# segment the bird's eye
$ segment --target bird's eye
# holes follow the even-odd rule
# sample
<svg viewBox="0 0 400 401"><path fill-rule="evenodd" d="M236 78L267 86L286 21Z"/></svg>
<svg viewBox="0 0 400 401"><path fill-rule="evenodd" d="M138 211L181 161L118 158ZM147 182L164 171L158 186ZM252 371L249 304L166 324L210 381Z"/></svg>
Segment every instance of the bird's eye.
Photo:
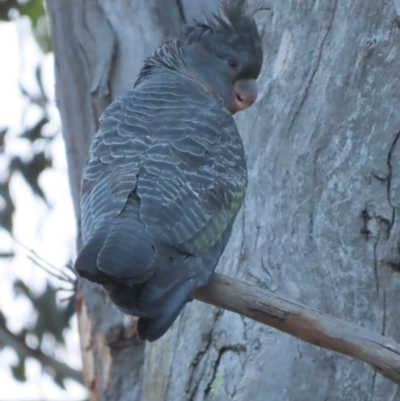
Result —
<svg viewBox="0 0 400 401"><path fill-rule="evenodd" d="M235 59L229 59L228 61L228 65L232 68L237 68L238 64L238 61Z"/></svg>

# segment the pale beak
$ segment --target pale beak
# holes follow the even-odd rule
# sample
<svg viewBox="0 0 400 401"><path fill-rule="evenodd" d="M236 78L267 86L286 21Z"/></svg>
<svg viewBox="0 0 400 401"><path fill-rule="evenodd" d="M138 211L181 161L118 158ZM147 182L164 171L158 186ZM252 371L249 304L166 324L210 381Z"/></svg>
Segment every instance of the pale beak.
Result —
<svg viewBox="0 0 400 401"><path fill-rule="evenodd" d="M249 107L254 103L257 98L258 91L257 86L257 82L253 78L249 80L242 80L238 81L234 84L234 88L235 98L233 104L232 110L231 111L234 115L236 112L244 110Z"/></svg>

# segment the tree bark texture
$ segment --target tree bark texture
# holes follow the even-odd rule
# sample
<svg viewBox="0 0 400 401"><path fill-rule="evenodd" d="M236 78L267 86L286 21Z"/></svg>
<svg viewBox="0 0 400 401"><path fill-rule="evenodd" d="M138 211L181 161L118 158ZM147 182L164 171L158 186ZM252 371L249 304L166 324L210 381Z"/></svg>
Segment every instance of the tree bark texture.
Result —
<svg viewBox="0 0 400 401"><path fill-rule="evenodd" d="M249 182L245 203L235 225L232 237L217 270L306 305L400 340L400 140L400 33L394 0L345 0L283 0L269 3L271 11L258 14L257 20L264 39L264 65L259 81L260 94L256 104L236 119L244 140L248 160ZM117 312L97 286L83 282L79 295L78 308L86 382L93 400L168 401L182 400L323 401L396 401L400 399L400 389L359 361L314 347L288 335L228 311L194 301L189 303L168 333L156 343L136 344L134 332L134 321ZM69 162L71 189L77 211L80 176L90 141L96 130L98 117L111 100L131 87L143 60L164 36L176 33L182 23L213 9L214 1L186 0L47 0L56 62L57 94Z"/></svg>
<svg viewBox="0 0 400 401"><path fill-rule="evenodd" d="M386 336L358 325L312 309L292 300L283 298L273 292L215 272L209 282L203 287L194 292L193 298L234 312L283 331L311 344L338 352L366 362L379 373L400 386L400 345Z"/></svg>

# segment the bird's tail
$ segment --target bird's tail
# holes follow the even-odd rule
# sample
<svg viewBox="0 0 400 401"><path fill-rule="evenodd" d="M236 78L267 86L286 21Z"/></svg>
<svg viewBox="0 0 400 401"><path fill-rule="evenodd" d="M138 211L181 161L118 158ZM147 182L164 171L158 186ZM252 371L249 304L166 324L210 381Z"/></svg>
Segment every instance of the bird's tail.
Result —
<svg viewBox="0 0 400 401"><path fill-rule="evenodd" d="M90 240L83 248L76 259L74 267L77 272L80 276L97 283L102 284L108 280L108 276L97 269L97 257L104 244L106 233L99 230Z"/></svg>
<svg viewBox="0 0 400 401"><path fill-rule="evenodd" d="M83 277L101 284L109 280L122 282L133 285L143 283L152 276L154 269L155 249L152 238L146 230L139 217L140 200L135 194L131 194L128 199L124 208L119 215L107 222L100 223L81 251L75 263L75 270Z"/></svg>

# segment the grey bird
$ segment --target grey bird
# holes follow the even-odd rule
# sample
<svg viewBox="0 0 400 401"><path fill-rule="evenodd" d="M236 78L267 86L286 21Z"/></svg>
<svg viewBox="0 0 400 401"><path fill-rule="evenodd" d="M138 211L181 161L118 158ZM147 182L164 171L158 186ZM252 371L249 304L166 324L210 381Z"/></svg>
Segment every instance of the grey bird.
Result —
<svg viewBox="0 0 400 401"><path fill-rule="evenodd" d="M81 198L81 229L84 245L75 263L75 268L79 275L102 285L115 305L126 314L138 316L137 330L140 340L155 341L167 331L191 297L194 290L206 284L214 271L231 235L232 226L243 201L247 180L246 161L242 142L232 115L252 105L257 97L256 81L261 69L263 56L260 37L253 16L261 7L259 2L248 2L237 0L225 0L218 11L203 23L197 22L184 28L179 36L165 40L144 63L133 89L116 99L105 111L100 119L99 129L91 145L87 162L83 172Z"/></svg>

